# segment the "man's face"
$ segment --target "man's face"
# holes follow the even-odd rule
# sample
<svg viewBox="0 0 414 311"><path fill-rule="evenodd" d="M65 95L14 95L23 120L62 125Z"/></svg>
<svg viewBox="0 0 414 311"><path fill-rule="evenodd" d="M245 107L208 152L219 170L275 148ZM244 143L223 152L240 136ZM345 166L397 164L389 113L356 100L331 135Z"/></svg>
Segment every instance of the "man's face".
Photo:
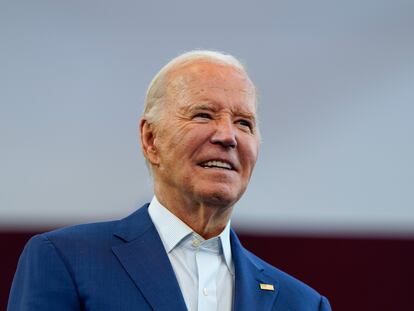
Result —
<svg viewBox="0 0 414 311"><path fill-rule="evenodd" d="M245 74L231 67L208 63L196 63L181 68L172 73L171 82L167 89L167 100L166 109L163 120L158 124L154 141L154 145L157 151L157 165L153 168L156 186L166 195L189 204L206 203L225 206L231 206L239 199L246 189L258 155L259 139L256 124L255 91L251 82Z"/></svg>

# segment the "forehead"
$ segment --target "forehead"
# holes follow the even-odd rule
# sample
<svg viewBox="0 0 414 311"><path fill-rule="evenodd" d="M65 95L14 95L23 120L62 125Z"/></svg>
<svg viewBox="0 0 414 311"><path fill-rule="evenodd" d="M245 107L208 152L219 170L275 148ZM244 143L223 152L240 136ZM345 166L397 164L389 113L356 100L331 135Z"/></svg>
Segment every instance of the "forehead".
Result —
<svg viewBox="0 0 414 311"><path fill-rule="evenodd" d="M246 109L255 111L256 98L256 94L254 86L245 72L231 66L205 62L199 62L191 64L186 64L170 72L167 87L167 93L174 96L174 102L180 106L183 105L187 106L192 104L191 99L204 100L208 103L212 104L216 104L224 103L234 105L240 108L244 107Z"/></svg>

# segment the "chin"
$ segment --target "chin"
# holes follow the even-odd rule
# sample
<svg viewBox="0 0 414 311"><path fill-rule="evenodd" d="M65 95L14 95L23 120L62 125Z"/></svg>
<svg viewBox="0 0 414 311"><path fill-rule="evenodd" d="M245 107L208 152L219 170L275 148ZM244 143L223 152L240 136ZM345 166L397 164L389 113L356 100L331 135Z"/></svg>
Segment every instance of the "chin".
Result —
<svg viewBox="0 0 414 311"><path fill-rule="evenodd" d="M220 188L222 189L218 189L215 191L207 191L200 193L200 197L202 201L208 204L224 207L230 207L234 205L239 199L241 195L237 195L233 192L228 192L224 190L226 189Z"/></svg>

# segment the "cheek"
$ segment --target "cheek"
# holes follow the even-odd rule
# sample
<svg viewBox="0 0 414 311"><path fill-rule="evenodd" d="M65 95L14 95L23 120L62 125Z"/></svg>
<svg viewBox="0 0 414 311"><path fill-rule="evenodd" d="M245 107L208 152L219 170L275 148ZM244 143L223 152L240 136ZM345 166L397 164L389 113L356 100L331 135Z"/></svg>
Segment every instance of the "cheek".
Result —
<svg viewBox="0 0 414 311"><path fill-rule="evenodd" d="M258 149L258 144L254 142L251 143L247 144L246 144L243 149L242 151L243 155L243 161L245 166L249 168L250 172L249 173L251 174L257 160L259 148Z"/></svg>
<svg viewBox="0 0 414 311"><path fill-rule="evenodd" d="M191 158L200 148L203 137L202 131L198 131L193 129L183 128L178 128L166 133L160 142L160 152L168 157L170 161L174 161L184 166L186 162L182 162Z"/></svg>
<svg viewBox="0 0 414 311"><path fill-rule="evenodd" d="M183 130L178 127L176 123L170 123L163 126L162 129L158 134L156 140L157 144L157 148L165 155L170 154L172 151L177 150L180 145L178 144L182 138L184 134Z"/></svg>
<svg viewBox="0 0 414 311"><path fill-rule="evenodd" d="M190 153L195 152L204 144L208 142L211 135L210 132L210 128L206 125L195 125L193 126L189 126L182 130L178 132L176 139L176 144L184 145L185 144L184 148Z"/></svg>

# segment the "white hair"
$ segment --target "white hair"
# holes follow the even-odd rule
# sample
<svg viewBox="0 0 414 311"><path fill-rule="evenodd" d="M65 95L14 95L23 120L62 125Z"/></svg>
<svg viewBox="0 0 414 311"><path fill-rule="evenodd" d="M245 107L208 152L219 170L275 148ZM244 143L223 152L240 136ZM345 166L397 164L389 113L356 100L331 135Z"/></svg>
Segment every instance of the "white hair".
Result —
<svg viewBox="0 0 414 311"><path fill-rule="evenodd" d="M206 62L233 67L247 74L246 70L242 63L232 55L220 52L207 50L194 50L182 54L173 59L162 68L155 76L148 87L144 103L144 108L143 117L151 123L157 124L161 119L165 110L165 100L168 82L168 73L175 69L197 61Z"/></svg>

